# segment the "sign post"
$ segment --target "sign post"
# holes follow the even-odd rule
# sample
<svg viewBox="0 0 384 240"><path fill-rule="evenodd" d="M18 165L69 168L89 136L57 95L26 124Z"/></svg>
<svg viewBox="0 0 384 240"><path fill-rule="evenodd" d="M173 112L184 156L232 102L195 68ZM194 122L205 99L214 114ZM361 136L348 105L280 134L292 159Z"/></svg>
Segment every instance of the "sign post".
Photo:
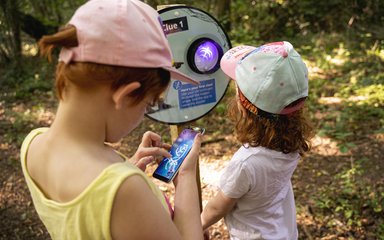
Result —
<svg viewBox="0 0 384 240"><path fill-rule="evenodd" d="M172 141L174 141L187 123L198 119L210 112L218 103L222 99L229 84L229 77L224 74L220 68L220 60L224 53L231 48L231 43L227 35L218 21L209 14L197 8L178 4L174 5L166 5L158 6L158 11L162 21L164 33L166 34L173 56L174 66L181 72L189 76L199 82L199 85L188 84L177 80L172 79L170 84L164 95L152 112L147 113L147 117L153 120L164 123L170 124L170 129ZM201 211L202 209L202 198L199 165L198 162L197 169L197 179Z"/></svg>

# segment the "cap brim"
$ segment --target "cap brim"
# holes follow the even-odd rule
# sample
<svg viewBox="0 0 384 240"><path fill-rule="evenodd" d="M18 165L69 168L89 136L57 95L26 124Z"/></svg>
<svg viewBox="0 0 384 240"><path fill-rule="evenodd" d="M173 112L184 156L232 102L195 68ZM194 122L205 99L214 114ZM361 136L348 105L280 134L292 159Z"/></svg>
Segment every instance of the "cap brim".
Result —
<svg viewBox="0 0 384 240"><path fill-rule="evenodd" d="M305 99L302 100L295 105L291 107L287 108L285 108L278 114L286 115L294 112L297 111L303 107L305 102Z"/></svg>
<svg viewBox="0 0 384 240"><path fill-rule="evenodd" d="M185 74L184 74L177 70L173 67L163 67L164 69L169 71L172 79L179 80L183 82L190 83L196 85L197 85L200 83L198 82Z"/></svg>
<svg viewBox="0 0 384 240"><path fill-rule="evenodd" d="M245 55L246 55L255 49L256 49L256 47L243 45L242 46L238 46L231 49L226 52L221 59L220 66L224 73L234 80L236 80L236 73L235 75L237 63L243 59Z"/></svg>

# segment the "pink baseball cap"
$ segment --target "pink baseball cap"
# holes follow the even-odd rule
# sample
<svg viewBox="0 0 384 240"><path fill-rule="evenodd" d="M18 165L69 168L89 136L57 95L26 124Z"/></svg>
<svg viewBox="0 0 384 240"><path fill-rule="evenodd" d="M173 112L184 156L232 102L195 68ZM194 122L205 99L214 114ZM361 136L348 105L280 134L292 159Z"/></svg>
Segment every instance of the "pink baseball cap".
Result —
<svg viewBox="0 0 384 240"><path fill-rule="evenodd" d="M79 62L90 62L111 65L133 67L162 68L170 72L171 78L194 84L198 84L198 82L175 69L172 65L172 54L166 37L162 27L162 23L159 14L150 6L138 0L90 0L79 8L68 23L76 27L78 40L78 46L70 48L62 48L59 59L67 64L72 61Z"/></svg>
<svg viewBox="0 0 384 240"><path fill-rule="evenodd" d="M285 115L297 111L304 105L304 101L300 101L293 106L286 107L292 103L308 96L308 70L300 55L294 49L291 43L285 41L283 42L276 42L263 45L259 47L247 46L238 46L227 51L221 59L221 69L230 77L235 80L240 91L247 100L257 108L262 110L268 113ZM247 104L243 104L246 108L252 112L252 107Z"/></svg>

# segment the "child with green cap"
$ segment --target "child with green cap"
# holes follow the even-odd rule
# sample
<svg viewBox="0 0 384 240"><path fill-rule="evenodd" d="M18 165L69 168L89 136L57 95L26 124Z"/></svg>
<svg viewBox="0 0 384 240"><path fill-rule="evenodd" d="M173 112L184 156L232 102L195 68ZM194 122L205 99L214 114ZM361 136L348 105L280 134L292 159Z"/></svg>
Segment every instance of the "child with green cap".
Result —
<svg viewBox="0 0 384 240"><path fill-rule="evenodd" d="M230 110L230 115L234 122L237 139L242 145L232 158L224 170L219 183L219 190L216 196L207 203L201 215L203 228L206 229L224 217L232 240L258 239L293 240L298 238L295 204L291 181L291 177L297 165L301 155L310 150L310 140L313 131L310 123L303 109L304 104L308 94L308 72L305 64L300 56L289 42L274 42L257 47L247 46L238 46L226 52L221 60L221 69L235 81L237 89L236 97Z"/></svg>

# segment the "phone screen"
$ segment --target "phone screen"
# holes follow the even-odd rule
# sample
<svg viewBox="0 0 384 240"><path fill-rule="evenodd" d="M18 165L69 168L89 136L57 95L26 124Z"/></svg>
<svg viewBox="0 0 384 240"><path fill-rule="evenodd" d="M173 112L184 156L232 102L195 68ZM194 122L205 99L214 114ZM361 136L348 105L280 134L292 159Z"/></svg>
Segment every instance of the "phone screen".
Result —
<svg viewBox="0 0 384 240"><path fill-rule="evenodd" d="M159 165L153 174L153 177L168 183L168 182L172 181L183 161L191 149L194 141L194 139L197 133L204 133L204 129L194 127L196 128L187 128L182 131L176 140L173 144L169 152L173 156L170 158L164 158L159 164Z"/></svg>

